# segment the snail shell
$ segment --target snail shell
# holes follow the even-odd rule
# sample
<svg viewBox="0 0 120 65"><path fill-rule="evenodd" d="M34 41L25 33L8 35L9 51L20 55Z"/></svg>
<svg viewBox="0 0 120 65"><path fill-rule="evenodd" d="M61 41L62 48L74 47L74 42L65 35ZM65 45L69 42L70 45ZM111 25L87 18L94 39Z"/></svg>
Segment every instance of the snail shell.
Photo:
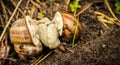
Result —
<svg viewBox="0 0 120 65"><path fill-rule="evenodd" d="M63 36L66 41L68 41L72 40L73 36L74 36L75 30L77 26L78 23L78 28L76 33L76 37L77 39L80 35L80 33L81 27L79 21L73 16L67 13L62 12L61 14L62 16L64 27L63 32Z"/></svg>
<svg viewBox="0 0 120 65"><path fill-rule="evenodd" d="M33 36L30 32L33 31L34 33L35 29L32 25L31 27L29 23L28 25L29 22L28 21L26 22L27 21L23 18L20 19L16 20L12 25L10 29L10 39L13 44L14 44L14 47L15 51L20 55L18 56L27 55L33 55L39 53L41 50L42 52L42 45L40 41L38 40L36 35Z"/></svg>
<svg viewBox="0 0 120 65"><path fill-rule="evenodd" d="M81 27L79 21L74 16L70 15L70 14L62 12L60 13L60 12L58 12L55 14L55 17L53 18L52 22L55 22L55 25L57 29L58 30L59 36L62 36L63 39L64 41L69 41L72 40L72 39L75 33L76 32L76 40L78 37L80 37L80 30L81 30ZM77 27L78 26L78 27ZM77 30L76 30L77 29ZM75 31L76 30L76 31Z"/></svg>

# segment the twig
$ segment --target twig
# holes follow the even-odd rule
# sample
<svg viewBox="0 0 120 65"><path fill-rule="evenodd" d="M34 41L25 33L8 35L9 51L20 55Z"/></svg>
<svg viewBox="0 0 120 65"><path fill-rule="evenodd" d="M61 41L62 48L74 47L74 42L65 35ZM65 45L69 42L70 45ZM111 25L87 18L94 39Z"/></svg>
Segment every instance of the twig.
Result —
<svg viewBox="0 0 120 65"><path fill-rule="evenodd" d="M33 0L30 0L33 5L31 12L32 14L31 15L32 17L35 12L37 8L41 11L39 12L42 12L41 6L44 6L41 2L40 0L38 1L39 0L35 0L37 2L33 2L35 1Z"/></svg>
<svg viewBox="0 0 120 65"><path fill-rule="evenodd" d="M2 18L2 15L0 13L0 19L3 29L5 26L5 25Z"/></svg>
<svg viewBox="0 0 120 65"><path fill-rule="evenodd" d="M44 55L44 54L40 56L36 61L31 64L32 65L36 64Z"/></svg>
<svg viewBox="0 0 120 65"><path fill-rule="evenodd" d="M76 15L77 11L75 11L74 14L75 17L78 17Z"/></svg>
<svg viewBox="0 0 120 65"><path fill-rule="evenodd" d="M5 6L6 9L9 15L13 14L12 13L9 9L9 7Z"/></svg>
<svg viewBox="0 0 120 65"><path fill-rule="evenodd" d="M40 5L32 0L31 1L31 3L38 8L40 8Z"/></svg>
<svg viewBox="0 0 120 65"><path fill-rule="evenodd" d="M90 2L92 3L89 3L81 8L84 8L76 14L75 17L76 17L82 13L90 7L94 2Z"/></svg>
<svg viewBox="0 0 120 65"><path fill-rule="evenodd" d="M37 65L50 55L53 51L51 51L47 54L41 59L36 63L33 65Z"/></svg>
<svg viewBox="0 0 120 65"><path fill-rule="evenodd" d="M37 10L37 9L38 8L33 5L31 8L30 12L29 13L29 14L32 19L34 15Z"/></svg>
<svg viewBox="0 0 120 65"><path fill-rule="evenodd" d="M40 7L43 6L45 5L40 1L42 0L34 0L39 4Z"/></svg>
<svg viewBox="0 0 120 65"><path fill-rule="evenodd" d="M70 0L67 0L66 7L65 8L67 12L68 9L68 5L69 7Z"/></svg>
<svg viewBox="0 0 120 65"><path fill-rule="evenodd" d="M26 4L26 7L25 7L27 10L30 2L30 0L28 0Z"/></svg>
<svg viewBox="0 0 120 65"><path fill-rule="evenodd" d="M18 10L23 16L25 19L25 15L19 7ZM11 1L13 4L15 8L17 4L12 0Z"/></svg>
<svg viewBox="0 0 120 65"><path fill-rule="evenodd" d="M8 16L6 11L5 6L2 0L1 0L1 4L3 9L3 11L5 15L5 21L9 20L8 19Z"/></svg>
<svg viewBox="0 0 120 65"><path fill-rule="evenodd" d="M41 5L42 4L40 0L34 0Z"/></svg>
<svg viewBox="0 0 120 65"><path fill-rule="evenodd" d="M15 9L7 23L0 37L0 43L2 39L10 23L16 12L18 8L22 1L23 0L20 0L17 5Z"/></svg>

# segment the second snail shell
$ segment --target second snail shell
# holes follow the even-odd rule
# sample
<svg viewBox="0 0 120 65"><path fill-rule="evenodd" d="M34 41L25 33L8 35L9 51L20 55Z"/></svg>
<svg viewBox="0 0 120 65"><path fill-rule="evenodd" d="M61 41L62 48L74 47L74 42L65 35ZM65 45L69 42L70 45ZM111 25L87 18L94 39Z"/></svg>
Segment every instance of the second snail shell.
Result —
<svg viewBox="0 0 120 65"><path fill-rule="evenodd" d="M14 47L15 51L20 55L18 56L22 56L21 57L25 55L33 55L39 53L41 50L42 52L42 45L40 41L36 42L38 41L34 42L33 43L34 39L32 39L33 37L30 33L30 32L25 19L23 18L20 19L16 20L12 25L12 27L10 29L10 37L11 41L14 45ZM35 28L31 28L31 30L33 29Z"/></svg>

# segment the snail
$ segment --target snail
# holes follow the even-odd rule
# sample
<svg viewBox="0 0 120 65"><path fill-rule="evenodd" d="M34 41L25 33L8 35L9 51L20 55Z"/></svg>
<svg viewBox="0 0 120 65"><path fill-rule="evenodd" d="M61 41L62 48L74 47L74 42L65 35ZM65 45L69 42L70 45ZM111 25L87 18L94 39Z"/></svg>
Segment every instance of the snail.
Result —
<svg viewBox="0 0 120 65"><path fill-rule="evenodd" d="M24 58L24 56L29 55L33 55L38 53L42 51L42 45L40 41L39 42L39 38L37 32L37 26L35 24L31 23L35 21L33 20L28 16L26 16L26 20L23 18L21 18L15 21L12 25L10 29L10 39L13 44L14 44L14 48L16 52L17 52L20 57L20 58Z"/></svg>
<svg viewBox="0 0 120 65"><path fill-rule="evenodd" d="M78 23L78 28L76 33L76 37L78 38L80 34L80 28L81 28L80 24L77 20L76 18L69 14L65 13L56 12L56 13L52 21L51 21L47 18L43 18L37 22L41 23L39 24L38 25L39 29L39 33L40 37L39 35L41 41L45 46L51 48L49 49L53 49L59 47L60 43L61 43L59 39L60 36L63 36L64 37L66 41L68 41L72 39L75 32L75 30Z"/></svg>
<svg viewBox="0 0 120 65"><path fill-rule="evenodd" d="M61 12L62 13L58 12L55 14L55 16L53 20L54 21L58 24L59 24L61 25L57 25L58 27L58 29L62 28L64 29L59 30L59 33L62 35L59 35L63 37L61 38L64 38L64 41L68 41L72 40L72 39L74 35L77 24L78 24L78 26L76 34L76 38L80 37L80 34L81 26L78 20L73 16L67 13ZM60 24L60 23L61 23L62 24Z"/></svg>
<svg viewBox="0 0 120 65"><path fill-rule="evenodd" d="M67 41L72 39L75 32L75 30L78 23L78 29L76 33L77 38L80 34L80 24L77 20L76 18L71 15L70 14L57 12L54 17L52 21L51 21L47 18L46 17L41 19L42 20L37 20L31 19L31 17L30 16L26 16L26 19L22 18L15 21L12 25L10 29L10 37L11 41L14 45L14 48L15 50L21 58L27 55L33 55L38 53L42 51L43 48L42 43L45 46L51 48L49 49L54 49L60 46L60 47L64 48L61 46L60 45L61 41L59 39L60 35L61 36L67 40Z"/></svg>

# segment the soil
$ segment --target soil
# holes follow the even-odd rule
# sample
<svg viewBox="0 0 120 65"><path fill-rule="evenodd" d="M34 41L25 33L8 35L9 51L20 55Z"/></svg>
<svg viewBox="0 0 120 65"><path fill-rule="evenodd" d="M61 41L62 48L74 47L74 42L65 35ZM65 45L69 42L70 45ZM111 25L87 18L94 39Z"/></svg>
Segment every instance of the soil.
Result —
<svg viewBox="0 0 120 65"><path fill-rule="evenodd" d="M59 49L55 49L53 53L50 55L44 60L38 65L120 65L120 36L119 31L120 33L120 27L116 25L110 24L106 24L110 27L109 28L108 30L102 23L98 21L95 14L94 13L95 11L99 11L104 13L108 15L109 16L111 16L104 2L97 2L99 3L95 3L89 8L81 14L79 16L79 20L82 27L81 33L82 37L81 36L82 40L77 42L75 47L72 47L70 43L65 44L64 46L67 50L64 52L60 51ZM60 0L56 1L56 3L59 4L60 7L54 6L57 4L53 3L55 4L52 3L48 9L49 4L47 7L46 5L47 10L45 9L48 14L47 17L50 17L48 18L52 19L52 17L56 11L65 11L64 7L65 3ZM22 65L26 64L29 65L35 61L35 60L39 58L39 55L36 56L27 58L26 60L21 60L18 58L14 58L18 60L17 61L13 61L7 60L3 63L6 65ZM83 6L93 1L91 0L80 0L81 7L82 6ZM112 1L110 1L111 6L114 7L114 0ZM68 12L72 14L74 14L69 11ZM80 9L76 10L79 11L79 10ZM116 16L118 16L117 13ZM48 11L49 10L51 11Z"/></svg>

